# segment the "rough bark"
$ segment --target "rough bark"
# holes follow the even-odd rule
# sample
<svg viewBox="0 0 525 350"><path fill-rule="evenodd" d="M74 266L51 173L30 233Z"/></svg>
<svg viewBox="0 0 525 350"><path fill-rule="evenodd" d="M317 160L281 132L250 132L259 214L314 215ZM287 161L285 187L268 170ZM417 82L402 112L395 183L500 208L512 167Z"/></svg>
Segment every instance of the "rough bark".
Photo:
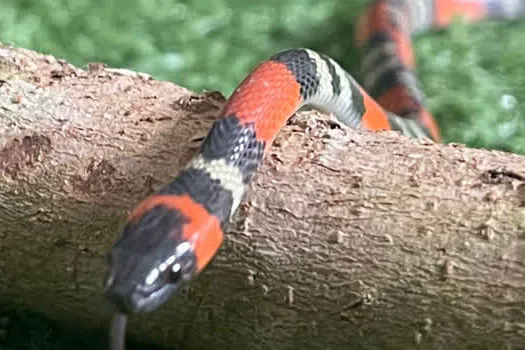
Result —
<svg viewBox="0 0 525 350"><path fill-rule="evenodd" d="M510 154L406 139L393 132L372 133L344 128L318 112L303 112L294 117L278 137L229 230L225 244L211 266L192 284L158 312L136 317L130 322L130 334L151 342L195 349L381 349L440 348L525 349L525 238L524 191L525 158ZM92 328L106 327L110 312L101 296L105 254L122 226L127 211L140 199L171 179L197 148L225 100L217 92L198 95L176 85L131 72L110 70L96 64L83 71L61 60L26 50L3 47L0 51L0 299L41 311L58 320Z"/></svg>

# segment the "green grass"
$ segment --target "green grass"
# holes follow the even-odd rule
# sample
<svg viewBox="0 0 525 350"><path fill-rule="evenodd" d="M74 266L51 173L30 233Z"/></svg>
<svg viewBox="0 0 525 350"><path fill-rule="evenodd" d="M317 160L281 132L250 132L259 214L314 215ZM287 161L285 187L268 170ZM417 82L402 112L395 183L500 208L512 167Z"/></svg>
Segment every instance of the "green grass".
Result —
<svg viewBox="0 0 525 350"><path fill-rule="evenodd" d="M124 66L147 72L160 79L167 79L197 91L204 89L215 89L229 95L240 80L258 63L279 50L290 47L310 47L330 54L353 74L357 57L352 44L353 26L366 1L341 2L333 0L290 0L286 2L271 0L255 3L241 0L187 1L163 0L1 0L0 5L0 40L63 57L78 65L99 60L113 66ZM472 26L457 24L443 33L431 33L415 39L418 62L418 73L431 110L437 118L447 142L465 143L471 146L525 153L525 106L523 102L525 75L521 45L525 40L525 21L515 23L485 23ZM515 100L513 108L507 109L502 106L502 101Z"/></svg>
<svg viewBox="0 0 525 350"><path fill-rule="evenodd" d="M240 80L258 63L280 50L291 47L307 47L328 53L354 74L357 56L352 44L353 26L366 1L300 0L252 2L240 0L0 0L0 41L34 49L65 58L78 65L99 61L115 66L147 72L160 79L167 79L197 91L215 89L229 95ZM424 34L415 40L419 76L431 110L439 121L446 142L464 143L471 146L525 153L525 75L523 45L525 41L525 21L515 23L486 23L470 26L459 23L444 32ZM24 326L11 330L10 341L20 340L19 344L11 344L0 349L78 349L78 339L68 339L54 324L14 314L10 316Z"/></svg>

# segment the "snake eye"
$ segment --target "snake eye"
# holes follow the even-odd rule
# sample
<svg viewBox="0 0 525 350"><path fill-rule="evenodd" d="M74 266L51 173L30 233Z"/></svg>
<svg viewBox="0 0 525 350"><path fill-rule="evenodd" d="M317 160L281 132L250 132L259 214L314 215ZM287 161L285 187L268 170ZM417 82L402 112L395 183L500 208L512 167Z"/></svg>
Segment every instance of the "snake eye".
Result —
<svg viewBox="0 0 525 350"><path fill-rule="evenodd" d="M193 254L186 254L178 259L178 261L174 263L171 267L169 271L169 283L176 284L185 281L189 281L193 276L195 271L196 263L195 259Z"/></svg>
<svg viewBox="0 0 525 350"><path fill-rule="evenodd" d="M161 283L177 285L192 278L195 272L196 264L196 257L192 251L188 242L182 242L176 247L175 254L172 255L152 270L149 274L146 280L146 285L152 285L157 281Z"/></svg>
<svg viewBox="0 0 525 350"><path fill-rule="evenodd" d="M181 264L177 262L178 263L173 264L170 269L167 276L168 280L167 282L172 284L176 284L180 283L183 278L183 272L182 274Z"/></svg>

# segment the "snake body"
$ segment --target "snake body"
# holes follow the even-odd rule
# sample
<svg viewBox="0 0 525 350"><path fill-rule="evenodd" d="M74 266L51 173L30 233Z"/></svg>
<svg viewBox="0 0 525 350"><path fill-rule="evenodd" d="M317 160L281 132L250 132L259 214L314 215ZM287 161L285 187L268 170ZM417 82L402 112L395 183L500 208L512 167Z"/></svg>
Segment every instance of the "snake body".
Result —
<svg viewBox="0 0 525 350"><path fill-rule="evenodd" d="M325 55L309 49L293 49L280 52L257 66L240 84L226 103L201 146L200 150L174 180L159 191L141 202L131 213L127 225L109 253L109 272L105 292L106 297L113 303L120 314L153 311L168 300L182 282L189 281L207 266L222 244L227 223L238 207L267 150L278 133L292 115L303 106L310 106L331 113L341 122L351 127L372 130L396 130L409 137L427 137L439 143L440 136L437 124L425 106L425 97L418 85L414 72L414 57L410 35L426 30L448 26L457 14L472 22L484 19L512 19L525 14L525 0L380 0L372 3L358 21L356 43L362 54L361 69L363 86L359 84L336 61Z"/></svg>

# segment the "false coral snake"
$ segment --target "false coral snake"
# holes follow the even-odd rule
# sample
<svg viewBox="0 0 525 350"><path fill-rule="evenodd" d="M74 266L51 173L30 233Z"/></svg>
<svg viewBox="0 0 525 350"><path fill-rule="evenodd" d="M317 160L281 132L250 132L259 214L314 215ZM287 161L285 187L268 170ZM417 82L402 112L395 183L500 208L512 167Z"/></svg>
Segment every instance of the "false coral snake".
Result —
<svg viewBox="0 0 525 350"><path fill-rule="evenodd" d="M440 142L439 129L424 105L424 95L419 88L413 71L414 59L410 36L420 31L447 26L457 14L472 22L484 19L511 19L525 14L525 0L379 0L370 5L358 22L356 42L363 55L361 63L363 82L362 87L331 58L308 49L294 49L280 52L258 66L237 88L224 107L219 118L213 125L198 153L171 183L139 204L132 212L121 236L114 245L109 255L109 274L104 295L118 308L113 329L114 349L123 348L125 314L152 311L168 300L182 282L188 281L205 268L222 244L226 224L239 205L246 190L263 158L265 152L288 119L300 108L307 105L329 112L347 126L372 130L396 130L409 137L427 137Z"/></svg>

